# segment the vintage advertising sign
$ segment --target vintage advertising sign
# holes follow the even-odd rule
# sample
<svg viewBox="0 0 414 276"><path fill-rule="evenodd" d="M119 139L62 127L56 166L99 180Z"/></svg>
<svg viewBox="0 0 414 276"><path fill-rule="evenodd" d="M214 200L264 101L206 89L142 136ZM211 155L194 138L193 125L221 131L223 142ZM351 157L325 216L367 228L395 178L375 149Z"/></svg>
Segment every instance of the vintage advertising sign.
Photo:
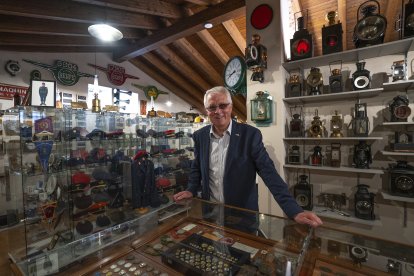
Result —
<svg viewBox="0 0 414 276"><path fill-rule="evenodd" d="M111 83L117 86L124 84L127 78L135 79L139 79L139 77L133 76L125 73L125 68L114 64L109 64L108 63L107 68L99 66L92 64L88 64L88 65L97 69L105 72L110 83Z"/></svg>
<svg viewBox="0 0 414 276"><path fill-rule="evenodd" d="M78 66L75 64L67 61L61 60L55 60L54 65L50 65L26 59L22 60L26 62L40 67L47 70L51 71L53 75L57 82L63 85L68 86L72 86L78 82L80 77L88 77L92 78L95 76L90 74L79 72Z"/></svg>
<svg viewBox="0 0 414 276"><path fill-rule="evenodd" d="M27 93L29 87L25 87L13 85L6 84L4 83L0 83L0 99L4 99L11 100L16 92L19 93L20 97L23 98Z"/></svg>
<svg viewBox="0 0 414 276"><path fill-rule="evenodd" d="M158 88L152 85L146 86L144 86L137 84L132 83L130 84L144 91L146 98L150 100L151 98L152 97L154 101L157 99L160 94L168 94L168 92L163 91L156 89Z"/></svg>

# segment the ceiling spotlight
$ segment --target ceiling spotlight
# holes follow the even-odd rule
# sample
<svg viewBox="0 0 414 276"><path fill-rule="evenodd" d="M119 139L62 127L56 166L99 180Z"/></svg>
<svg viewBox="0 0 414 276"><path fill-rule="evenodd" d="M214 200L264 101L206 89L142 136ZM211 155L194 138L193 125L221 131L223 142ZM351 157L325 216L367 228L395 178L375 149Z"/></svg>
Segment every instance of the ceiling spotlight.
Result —
<svg viewBox="0 0 414 276"><path fill-rule="evenodd" d="M213 26L214 25L210 22L206 22L204 25L204 28L209 29L211 29Z"/></svg>
<svg viewBox="0 0 414 276"><path fill-rule="evenodd" d="M105 24L95 24L88 27L88 31L92 36L104 41L117 41L123 38L123 34L117 29L109 25Z"/></svg>

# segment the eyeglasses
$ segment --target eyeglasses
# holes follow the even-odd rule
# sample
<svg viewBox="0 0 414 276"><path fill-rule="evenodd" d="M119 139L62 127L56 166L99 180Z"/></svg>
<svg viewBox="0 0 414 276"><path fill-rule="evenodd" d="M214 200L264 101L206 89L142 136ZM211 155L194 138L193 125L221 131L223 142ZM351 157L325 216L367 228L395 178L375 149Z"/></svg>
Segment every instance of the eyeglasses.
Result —
<svg viewBox="0 0 414 276"><path fill-rule="evenodd" d="M223 103L216 106L214 105L207 107L206 106L206 110L210 112L215 112L217 109L218 108L221 110L223 110L227 108L230 104L231 103Z"/></svg>

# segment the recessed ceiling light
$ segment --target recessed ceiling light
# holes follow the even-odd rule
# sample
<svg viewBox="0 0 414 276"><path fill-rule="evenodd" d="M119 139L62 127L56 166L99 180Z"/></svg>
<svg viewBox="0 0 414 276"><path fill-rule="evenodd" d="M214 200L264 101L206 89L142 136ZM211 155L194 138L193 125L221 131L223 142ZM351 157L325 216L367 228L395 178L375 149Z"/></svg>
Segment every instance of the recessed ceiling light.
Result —
<svg viewBox="0 0 414 276"><path fill-rule="evenodd" d="M209 22L207 22L204 24L204 28L209 29L213 27L213 24Z"/></svg>
<svg viewBox="0 0 414 276"><path fill-rule="evenodd" d="M109 25L105 24L95 24L88 27L88 31L92 36L102 40L105 41L117 41L123 38L123 34L117 29Z"/></svg>

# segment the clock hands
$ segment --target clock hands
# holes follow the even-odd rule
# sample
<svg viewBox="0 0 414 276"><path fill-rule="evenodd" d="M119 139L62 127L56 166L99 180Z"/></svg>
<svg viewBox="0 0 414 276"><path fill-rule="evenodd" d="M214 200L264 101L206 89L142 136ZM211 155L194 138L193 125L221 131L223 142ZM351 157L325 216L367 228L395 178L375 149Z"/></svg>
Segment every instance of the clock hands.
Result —
<svg viewBox="0 0 414 276"><path fill-rule="evenodd" d="M236 70L232 70L234 71L228 75L229 79L235 72L236 74Z"/></svg>

